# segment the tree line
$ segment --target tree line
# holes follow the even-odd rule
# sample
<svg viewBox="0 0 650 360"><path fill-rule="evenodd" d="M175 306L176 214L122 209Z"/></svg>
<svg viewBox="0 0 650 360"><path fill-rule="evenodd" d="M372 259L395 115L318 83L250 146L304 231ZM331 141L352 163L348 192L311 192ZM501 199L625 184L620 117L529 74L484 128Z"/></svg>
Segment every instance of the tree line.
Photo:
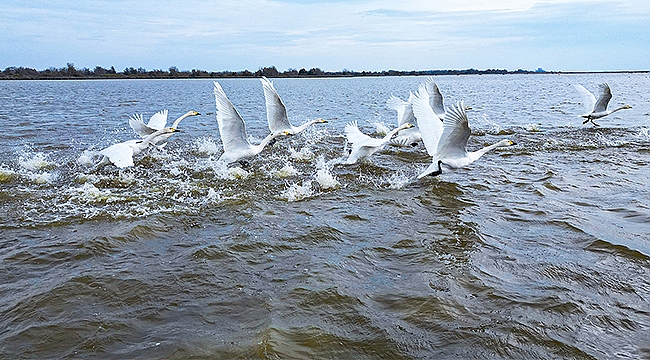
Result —
<svg viewBox="0 0 650 360"><path fill-rule="evenodd" d="M180 70L173 65L167 70L158 69L148 70L141 68L128 67L119 73L112 65L109 69L97 66L93 69L85 68L76 68L73 63L68 63L65 67L58 68L52 67L42 70L24 67L8 67L0 73L0 79L8 80L13 79L31 79L35 80L50 79L114 79L131 78L154 79L183 78L238 78L259 77L263 76L271 78L323 77L387 76L430 75L455 75L488 74L535 73L548 73L541 68L532 71L520 69L513 71L502 69L496 69L478 70L473 68L464 70L429 70L407 71L392 70L376 71L357 71L345 69L333 72L329 71L324 71L319 68L304 69L291 69L281 72L274 66L261 68L254 72L247 70L210 72L203 70Z"/></svg>

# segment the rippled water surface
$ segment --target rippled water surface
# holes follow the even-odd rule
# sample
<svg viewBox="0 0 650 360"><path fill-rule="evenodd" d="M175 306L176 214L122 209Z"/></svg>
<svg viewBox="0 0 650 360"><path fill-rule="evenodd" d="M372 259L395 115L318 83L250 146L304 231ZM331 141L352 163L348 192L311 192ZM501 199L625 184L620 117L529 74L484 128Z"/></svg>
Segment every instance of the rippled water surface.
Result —
<svg viewBox="0 0 650 360"><path fill-rule="evenodd" d="M555 359L650 358L650 76L646 74L567 75L443 76L435 78L449 104L464 99L473 133L468 146L473 150L509 137L518 145L490 152L469 167L416 181L415 177L430 163L422 145L414 148L387 148L362 165L340 165L347 149L342 127L355 119L364 133L375 133L379 123L394 128L397 115L384 104L391 93L405 99L425 78L413 77L273 80L294 125L320 117L329 120L291 138L280 140L244 167L222 168L216 161L221 151L211 80L29 81L0 81L0 232L0 358L72 358L411 359L450 358ZM96 167L96 152L112 144L134 138L127 119L133 112L148 116L166 107L171 121L191 109L203 115L186 119L164 149L152 148L137 156L132 168ZM246 121L253 143L268 134L261 83L253 78L219 81ZM614 93L610 107L626 103L634 107L599 120L600 126L583 125L577 115L584 112L572 84L581 83L594 92L606 80Z"/></svg>

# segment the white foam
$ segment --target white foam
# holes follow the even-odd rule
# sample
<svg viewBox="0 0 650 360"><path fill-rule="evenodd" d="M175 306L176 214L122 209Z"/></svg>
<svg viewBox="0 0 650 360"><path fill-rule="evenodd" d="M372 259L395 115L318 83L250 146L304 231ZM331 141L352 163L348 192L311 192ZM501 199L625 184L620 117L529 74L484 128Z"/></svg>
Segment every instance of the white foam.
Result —
<svg viewBox="0 0 650 360"><path fill-rule="evenodd" d="M84 150L83 152L76 161L79 165L90 167L90 166L94 165L93 158L97 153L93 151L89 150Z"/></svg>
<svg viewBox="0 0 650 360"><path fill-rule="evenodd" d="M301 173L293 167L290 163L287 163L284 167L279 170L273 170L271 171L271 175L278 178L285 178L298 175Z"/></svg>
<svg viewBox="0 0 650 360"><path fill-rule="evenodd" d="M32 173L28 173L24 174L28 179L37 184L45 184L53 182L58 176L58 174L54 172L50 172Z"/></svg>
<svg viewBox="0 0 650 360"><path fill-rule="evenodd" d="M314 177L317 182L322 189L334 189L340 187L340 182L333 176L328 168L322 168L318 169Z"/></svg>
<svg viewBox="0 0 650 360"><path fill-rule="evenodd" d="M310 196L314 193L312 189L312 181L307 181L300 185L297 183L291 184L286 190L281 193L282 197L286 199L290 202L300 201Z"/></svg>
<svg viewBox="0 0 650 360"><path fill-rule="evenodd" d="M19 157L18 163L23 169L31 171L36 171L44 169L51 167L55 164L47 160L48 155L43 153L27 153L23 152Z"/></svg>
<svg viewBox="0 0 650 360"><path fill-rule="evenodd" d="M6 168L2 165L1 167L0 165L0 183L7 182L11 181L13 178L17 177L17 173L14 171L10 169Z"/></svg>
<svg viewBox="0 0 650 360"><path fill-rule="evenodd" d="M214 155L219 152L219 148L215 141L211 138L201 138L195 141L195 146L196 150L199 154L210 155Z"/></svg>
<svg viewBox="0 0 650 360"><path fill-rule="evenodd" d="M77 194L80 200L89 202L104 201L111 195L111 191L107 189L103 191L99 189L91 183L85 183L80 187L73 189Z"/></svg>
<svg viewBox="0 0 650 360"><path fill-rule="evenodd" d="M376 129L375 131L377 135L384 136L391 130L384 124L379 122L374 122L376 123L371 123L371 124L375 125Z"/></svg>
<svg viewBox="0 0 650 360"><path fill-rule="evenodd" d="M293 160L301 162L307 162L312 160L315 156L315 155L308 146L304 146L299 150L301 151L296 151L293 147L289 147L288 149L290 153L290 156Z"/></svg>

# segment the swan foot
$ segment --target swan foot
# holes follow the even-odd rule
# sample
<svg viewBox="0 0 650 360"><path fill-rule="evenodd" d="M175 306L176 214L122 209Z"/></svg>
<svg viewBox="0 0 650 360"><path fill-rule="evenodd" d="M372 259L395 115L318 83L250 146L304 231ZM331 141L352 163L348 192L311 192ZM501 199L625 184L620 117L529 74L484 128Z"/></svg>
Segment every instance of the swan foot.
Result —
<svg viewBox="0 0 650 360"><path fill-rule="evenodd" d="M241 167L245 169L250 167L250 163L247 161L243 160L239 160L238 162L241 166Z"/></svg>

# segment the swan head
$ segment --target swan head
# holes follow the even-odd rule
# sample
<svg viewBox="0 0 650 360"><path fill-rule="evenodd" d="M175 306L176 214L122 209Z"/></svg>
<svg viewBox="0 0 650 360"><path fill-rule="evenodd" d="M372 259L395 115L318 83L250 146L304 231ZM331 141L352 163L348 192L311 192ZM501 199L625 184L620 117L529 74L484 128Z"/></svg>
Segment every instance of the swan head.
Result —
<svg viewBox="0 0 650 360"><path fill-rule="evenodd" d="M622 109L631 109L632 107L630 105L624 104L622 107Z"/></svg>
<svg viewBox="0 0 650 360"><path fill-rule="evenodd" d="M328 123L328 121L322 118L318 118L313 121L316 123Z"/></svg>
<svg viewBox="0 0 650 360"><path fill-rule="evenodd" d="M404 129L413 128L414 126L414 125L410 123L406 123L402 125L401 128Z"/></svg>
<svg viewBox="0 0 650 360"><path fill-rule="evenodd" d="M188 114L188 116L195 116L202 115L199 112L195 111L191 110L193 111L189 111Z"/></svg>
<svg viewBox="0 0 650 360"><path fill-rule="evenodd" d="M497 143L498 147L505 147L515 145L517 144L513 141L509 139L505 139L503 140L502 140Z"/></svg>

